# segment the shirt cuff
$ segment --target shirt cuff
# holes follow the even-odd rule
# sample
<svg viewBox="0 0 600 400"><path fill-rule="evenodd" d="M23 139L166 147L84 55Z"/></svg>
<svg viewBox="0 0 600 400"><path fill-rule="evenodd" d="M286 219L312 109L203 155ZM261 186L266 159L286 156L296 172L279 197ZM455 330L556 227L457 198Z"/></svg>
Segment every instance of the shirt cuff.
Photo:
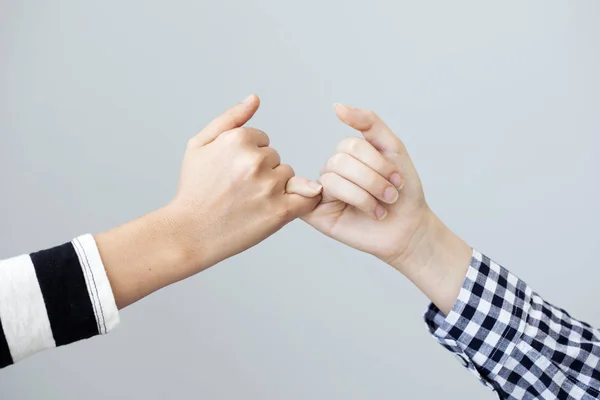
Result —
<svg viewBox="0 0 600 400"><path fill-rule="evenodd" d="M461 364L475 374L484 385L494 388L493 381L523 334L530 308L530 302L533 292L527 284L505 269L474 249L473 255L457 300L447 316L442 313L434 304L430 304L425 313L424 318L430 332L439 343L458 357Z"/></svg>
<svg viewBox="0 0 600 400"><path fill-rule="evenodd" d="M112 331L119 323L119 313L111 287L95 241L91 234L87 234L76 238L71 242L78 256L85 280L87 290L97 324L99 334L106 334Z"/></svg>
<svg viewBox="0 0 600 400"><path fill-rule="evenodd" d="M93 236L88 234L76 238L68 243L49 249L0 261L0 368L13 363L42 350L68 344L100 334L107 334L119 324L119 314L110 285Z"/></svg>

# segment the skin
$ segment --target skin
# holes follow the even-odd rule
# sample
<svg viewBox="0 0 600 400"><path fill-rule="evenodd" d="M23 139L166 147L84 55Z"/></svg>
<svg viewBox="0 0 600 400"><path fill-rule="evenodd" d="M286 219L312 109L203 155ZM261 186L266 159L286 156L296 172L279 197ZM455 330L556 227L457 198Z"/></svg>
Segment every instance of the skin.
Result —
<svg viewBox="0 0 600 400"><path fill-rule="evenodd" d="M336 104L335 111L340 121L360 132L363 137L348 137L340 142L335 152L325 164L317 181L323 185L322 200L316 208L303 217L305 221L324 234L358 250L372 254L402 273L409 279L446 315L451 309L461 288L473 250L441 222L428 206L419 176L403 143L374 112Z"/></svg>
<svg viewBox="0 0 600 400"><path fill-rule="evenodd" d="M202 271L257 244L296 218L311 211L320 201L321 185L303 178L295 177L293 169L289 165L281 164L280 156L269 144L269 136L257 129L244 127L258 109L260 103L257 96L252 95L214 120L189 141L182 165L177 193L169 204L145 216L95 236L96 241L112 287L118 308L122 308L161 288Z"/></svg>
<svg viewBox="0 0 600 400"><path fill-rule="evenodd" d="M189 141L183 162L177 193L170 203L145 216L95 236L118 306L122 308L163 287L198 273L257 244L299 216L322 233L361 251L372 254L404 274L446 314L450 311L460 290L472 252L471 248L445 226L427 205L420 179L403 143L374 112L337 104L334 110L341 121L360 132L363 137L349 137L340 142L335 152L325 164L317 183L295 176L292 167L281 163L278 153L269 146L268 136L258 129L243 127L259 108L259 99L253 95L215 119Z"/></svg>

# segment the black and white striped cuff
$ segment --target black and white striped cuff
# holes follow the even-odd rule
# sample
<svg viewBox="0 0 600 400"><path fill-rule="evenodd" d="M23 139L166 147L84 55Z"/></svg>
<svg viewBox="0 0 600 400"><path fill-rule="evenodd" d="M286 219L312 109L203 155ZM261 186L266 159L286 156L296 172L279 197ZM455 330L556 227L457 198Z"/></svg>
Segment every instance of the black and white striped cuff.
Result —
<svg viewBox="0 0 600 400"><path fill-rule="evenodd" d="M0 261L0 368L11 364L39 351L67 344L101 334L106 334L118 325L119 315L111 288L93 236L88 234L76 238L70 242L47 250Z"/></svg>

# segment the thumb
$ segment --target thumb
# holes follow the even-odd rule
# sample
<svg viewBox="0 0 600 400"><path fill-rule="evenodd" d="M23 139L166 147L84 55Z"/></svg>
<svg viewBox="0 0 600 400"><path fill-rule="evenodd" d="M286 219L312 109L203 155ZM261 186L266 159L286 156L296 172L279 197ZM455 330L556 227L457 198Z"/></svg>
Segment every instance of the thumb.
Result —
<svg viewBox="0 0 600 400"><path fill-rule="evenodd" d="M336 103L334 107L336 114L341 121L347 125L361 132L367 141L375 147L379 152L388 152L401 154L406 154L406 149L401 141L373 111L350 107L342 104Z"/></svg>
<svg viewBox="0 0 600 400"><path fill-rule="evenodd" d="M222 133L242 126L250 120L259 108L260 100L255 94L249 96L241 102L223 113L212 121L196 135L196 137L201 145L205 145L213 141Z"/></svg>
<svg viewBox="0 0 600 400"><path fill-rule="evenodd" d="M314 210L316 206L320 203L322 196L321 197L322 185L304 178L293 176L288 182L286 186L286 192L285 197L286 205L290 211L290 215L294 218L301 217L309 213Z"/></svg>

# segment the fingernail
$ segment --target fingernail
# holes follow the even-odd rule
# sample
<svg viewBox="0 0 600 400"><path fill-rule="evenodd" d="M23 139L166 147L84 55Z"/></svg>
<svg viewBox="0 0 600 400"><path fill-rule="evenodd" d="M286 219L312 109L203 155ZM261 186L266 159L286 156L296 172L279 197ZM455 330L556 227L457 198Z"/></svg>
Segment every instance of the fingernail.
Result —
<svg viewBox="0 0 600 400"><path fill-rule="evenodd" d="M397 188L401 188L403 185L403 181L399 173L394 172L390 177L390 182Z"/></svg>
<svg viewBox="0 0 600 400"><path fill-rule="evenodd" d="M250 95L244 99L241 103L246 105L251 103L253 99L254 95Z"/></svg>
<svg viewBox="0 0 600 400"><path fill-rule="evenodd" d="M322 190L322 185L318 184L318 183L313 181L309 181L308 184L308 186L318 192Z"/></svg>
<svg viewBox="0 0 600 400"><path fill-rule="evenodd" d="M338 103L334 103L334 108L337 109L341 109L339 108L346 109L350 109L350 107L344 104Z"/></svg>
<svg viewBox="0 0 600 400"><path fill-rule="evenodd" d="M399 196L398 190L393 187L389 186L385 189L383 197L386 201L387 202L391 204L396 202Z"/></svg>
<svg viewBox="0 0 600 400"><path fill-rule="evenodd" d="M383 220L387 215L387 211L382 205L378 204L377 205L375 210L375 214L378 220Z"/></svg>

